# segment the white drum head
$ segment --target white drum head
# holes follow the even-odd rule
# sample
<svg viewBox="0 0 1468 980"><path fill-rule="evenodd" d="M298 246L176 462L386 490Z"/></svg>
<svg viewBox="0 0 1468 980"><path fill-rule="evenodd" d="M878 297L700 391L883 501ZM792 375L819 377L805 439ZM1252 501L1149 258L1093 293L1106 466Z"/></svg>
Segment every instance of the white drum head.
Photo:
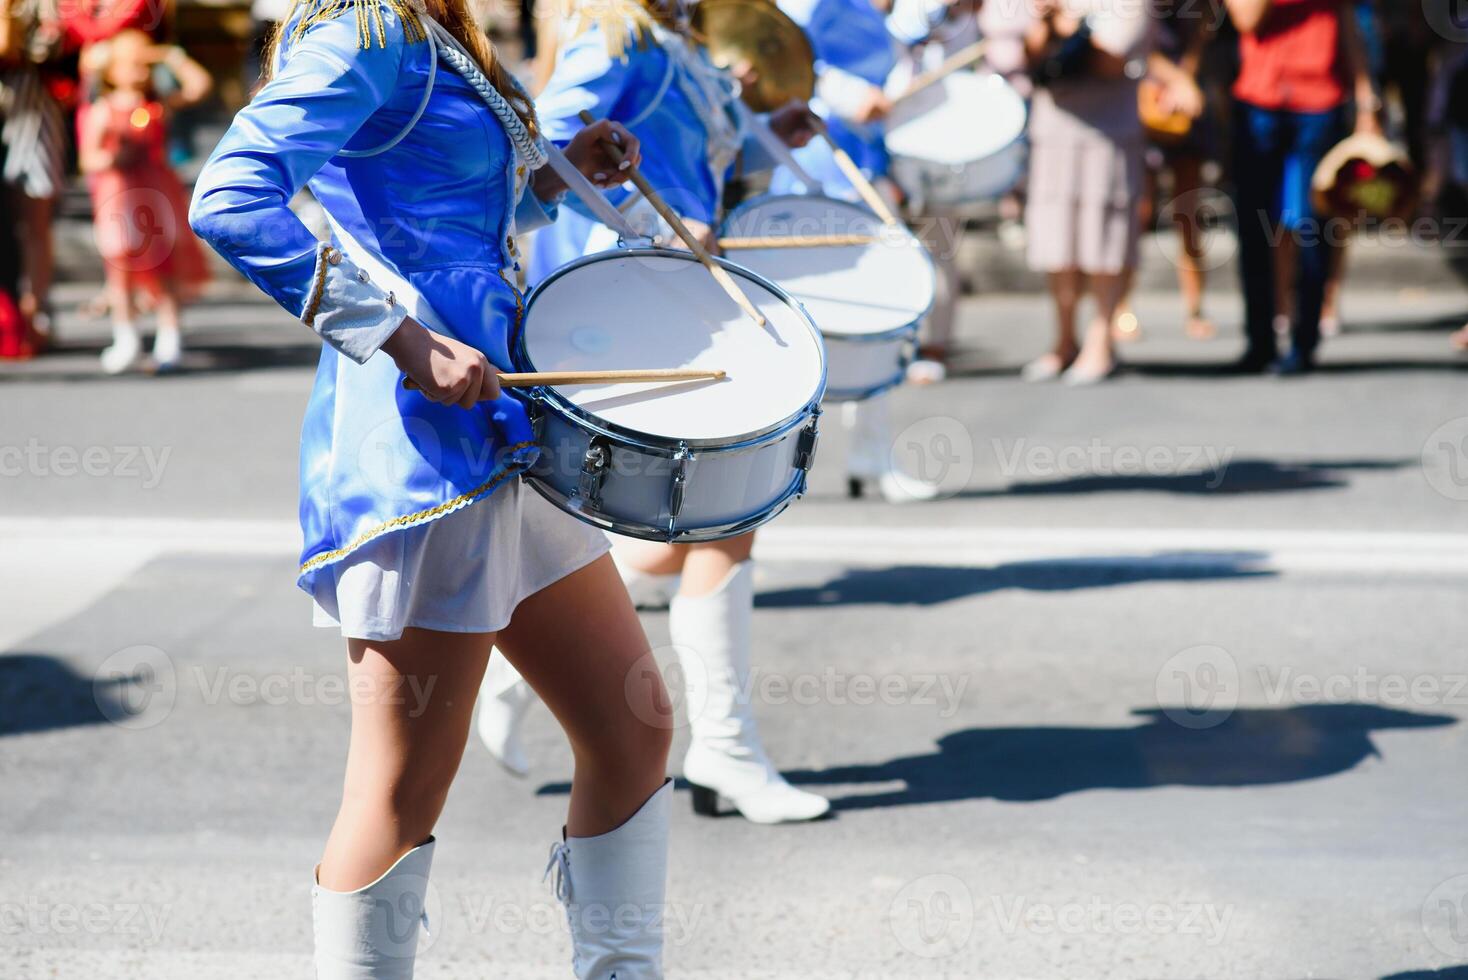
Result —
<svg viewBox="0 0 1468 980"><path fill-rule="evenodd" d="M872 244L792 248L740 249L728 252L728 257L776 283L804 305L819 329L827 335L875 335L911 326L928 312L935 297L935 277L932 261L919 241L904 230L886 228L871 212L854 204L825 197L792 195L757 199L733 211L721 230L721 237L747 237L855 234L878 237Z"/></svg>
<svg viewBox="0 0 1468 980"><path fill-rule="evenodd" d="M819 335L798 308L751 277L733 268L730 273L769 323L759 328L692 257L656 249L596 254L549 277L532 294L525 315L522 348L528 361L525 370L546 371L670 368L721 369L728 375L720 381L565 386L554 389L560 397L607 423L650 436L673 440L730 442L763 433L793 418L819 395L824 378L824 351Z"/></svg>
<svg viewBox="0 0 1468 980"><path fill-rule="evenodd" d="M1027 113L1024 101L1014 89L995 73L955 72L937 83L898 103L889 117L885 137L887 148L893 155L955 166L982 160L1007 148L1023 137Z"/></svg>

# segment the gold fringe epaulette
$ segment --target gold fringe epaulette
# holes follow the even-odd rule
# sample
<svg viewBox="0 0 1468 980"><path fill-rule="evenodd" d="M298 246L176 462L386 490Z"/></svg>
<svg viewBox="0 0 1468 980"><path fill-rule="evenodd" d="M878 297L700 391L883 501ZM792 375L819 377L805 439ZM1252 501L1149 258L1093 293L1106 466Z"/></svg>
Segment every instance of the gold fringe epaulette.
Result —
<svg viewBox="0 0 1468 980"><path fill-rule="evenodd" d="M600 27L605 40L609 58L626 62L629 38L640 47L646 47L656 18L640 0L569 0L567 16L575 18L573 36L578 36L593 27Z"/></svg>
<svg viewBox="0 0 1468 980"><path fill-rule="evenodd" d="M374 38L378 47L387 47L386 28L382 11L384 5L390 8L402 22L406 41L411 43L425 39L427 35L418 9L414 4L400 0L296 0L307 8L293 29L292 39L297 42L305 32L319 22L335 19L348 10L353 10L356 16L360 48L371 48Z"/></svg>

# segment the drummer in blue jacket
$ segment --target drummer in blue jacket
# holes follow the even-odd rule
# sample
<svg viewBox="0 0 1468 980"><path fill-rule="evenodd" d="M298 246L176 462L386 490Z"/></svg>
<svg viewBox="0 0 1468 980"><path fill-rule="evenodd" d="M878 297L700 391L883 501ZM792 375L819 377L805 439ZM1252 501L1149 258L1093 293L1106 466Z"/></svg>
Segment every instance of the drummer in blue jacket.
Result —
<svg viewBox="0 0 1468 980"><path fill-rule="evenodd" d="M557 141L572 138L582 127L577 115L583 110L621 122L642 142L645 177L707 246L714 246L725 184L732 172L767 168L771 162L753 138L734 78L710 64L672 9L627 3L588 5L585 15L573 14L573 25L548 84L535 101L547 137ZM759 736L749 697L753 588L752 533L720 541L688 545L618 544L616 555L630 586L670 591L670 633L686 677L708 681L704 710L690 720L691 742L683 774L694 787L694 809L712 814L721 796L752 822L769 823L815 819L829 811L827 799L792 787L768 759ZM480 734L491 751L512 771L524 772L527 765L517 730L533 695L508 666L492 667L480 695ZM543 277L568 260L615 245L616 234L586 216L538 232L532 255L532 277ZM803 144L811 135L806 107L798 104L772 114L767 123L789 145ZM615 198L635 227L677 243L644 200L629 202L624 192Z"/></svg>
<svg viewBox="0 0 1468 980"><path fill-rule="evenodd" d="M471 727L470 703L456 692L475 689L496 646L554 698L578 761L568 818L555 843L561 894L592 894L633 913L611 928L585 922L583 908L568 906L577 976L660 976L670 785L665 779L668 733L640 720L606 678L626 676L649 648L601 535L522 487L518 477L537 454L524 408L499 390L498 369L509 370L508 340L520 316L515 233L548 220L565 185L548 168L533 109L519 94L461 0L297 0L270 47L271 77L231 126L198 177L191 226L241 272L324 340L302 434L300 512L305 541L298 582L314 598L316 622L346 636L352 723L341 804L314 879L316 975L321 980L410 977L435 841L433 833ZM605 184L623 177L606 141L614 139L635 159L637 141L620 125L601 121L566 148L577 169ZM332 240L319 243L288 206L308 184L331 220ZM302 757L303 792L320 797L329 781Z"/></svg>
<svg viewBox="0 0 1468 980"><path fill-rule="evenodd" d="M885 86L899 62L900 47L882 12L869 0L779 0L779 8L806 31L816 55L817 84L812 109L823 116L834 141L850 155L890 205L901 193L888 175L889 160L883 137L883 122L893 105ZM851 494L860 496L869 480L889 502L904 503L933 498L936 488L910 476L897 475L891 461L890 394L881 393L866 399L842 404L842 422L851 433L846 464ZM815 141L794 153L801 166L832 195L856 200L856 191L837 165L825 141ZM801 182L786 170L780 170L771 185L775 192L795 190Z"/></svg>

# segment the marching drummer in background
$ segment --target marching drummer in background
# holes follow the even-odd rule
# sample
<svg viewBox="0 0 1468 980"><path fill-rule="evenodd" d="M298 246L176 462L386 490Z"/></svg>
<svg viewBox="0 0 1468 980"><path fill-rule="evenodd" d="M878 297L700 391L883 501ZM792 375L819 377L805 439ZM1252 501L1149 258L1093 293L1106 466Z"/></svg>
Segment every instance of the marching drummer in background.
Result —
<svg viewBox="0 0 1468 980"><path fill-rule="evenodd" d="M945 58L979 41L976 0L894 0L886 22L889 30L902 46L902 56L896 72L910 80L926 70L937 68ZM957 263L957 246L962 226L958 210L927 203L924 207L925 216L931 218L937 234L930 247L937 272L937 290L931 312L925 320L918 360L909 366L908 378L916 384L933 383L944 379L962 282Z"/></svg>
<svg viewBox="0 0 1468 980"><path fill-rule="evenodd" d="M886 17L871 0L780 0L777 6L805 31L816 54L816 96L810 108L824 118L833 140L850 155L889 203L895 203L901 193L888 175L889 162L881 126L893 104L885 87L898 64L898 45L886 22ZM896 504L936 498L939 488L895 471L891 458L890 404L886 392L862 400L846 402L842 407L842 422L851 434L846 467L851 496L861 496L868 481L873 481L886 501ZM794 154L802 168L821 183L826 194L857 200L858 194L837 165L827 143L816 140ZM772 182L771 191L788 191L799 182L782 169Z"/></svg>
<svg viewBox="0 0 1468 980"><path fill-rule="evenodd" d="M644 152L643 174L713 251L725 180L736 163L746 170L769 166L742 124L734 79L712 66L693 43L674 9L629 2L575 10L571 39L562 48L549 83L536 102L544 134L556 143L570 140L582 127L577 115L584 110L619 121L640 139ZM816 819L829 811L827 799L789 786L765 753L750 704L751 632L753 613L753 533L718 541L679 546L627 541L618 544L616 558L634 594L668 603L670 634L685 678L707 684L707 696L690 719L691 743L683 765L697 812L713 816L721 795L754 823L775 823ZM489 751L511 771L522 775L529 769L518 731L534 693L502 659L489 672L481 689L478 730ZM572 214L540 233L532 251L531 279L542 278L564 263L615 245L615 233L589 218ZM800 145L811 137L806 107L796 104L769 116L769 124L787 145ZM674 241L645 203L614 196L634 226Z"/></svg>

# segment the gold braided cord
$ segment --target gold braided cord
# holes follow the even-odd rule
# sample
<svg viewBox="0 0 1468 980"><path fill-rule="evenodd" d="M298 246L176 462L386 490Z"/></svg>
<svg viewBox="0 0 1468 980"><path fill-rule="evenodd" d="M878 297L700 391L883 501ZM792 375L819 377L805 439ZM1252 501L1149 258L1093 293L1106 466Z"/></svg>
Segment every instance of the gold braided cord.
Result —
<svg viewBox="0 0 1468 980"><path fill-rule="evenodd" d="M314 327L314 321L324 294L326 280L333 257L340 253L332 246L323 242L318 245L317 259L311 292L301 315L301 322Z"/></svg>
<svg viewBox="0 0 1468 980"><path fill-rule="evenodd" d="M492 491L506 479L521 472L525 466L510 464L494 473L486 482L441 504L389 520L360 535L346 546L313 557L301 565L298 574L303 574L339 560L375 538L390 531L431 520L478 500ZM502 268L497 273L511 291L516 303L516 332L521 327L524 311L522 294L511 282ZM536 445L533 441L511 444L504 451L511 454Z"/></svg>
<svg viewBox="0 0 1468 980"><path fill-rule="evenodd" d="M300 566L299 574L303 574L339 560L384 533L434 519L476 501L489 493L508 478L521 472L525 467L519 464L510 464L498 471L484 483L441 504L389 520L365 532L344 547L314 556ZM506 451L510 453L534 446L534 442L522 442L508 446Z"/></svg>
<svg viewBox="0 0 1468 980"><path fill-rule="evenodd" d="M386 30L382 9L384 4L391 8L402 22L406 41L411 43L423 40L427 37L418 7L404 0L295 0L292 7L292 16L296 6L303 5L308 9L292 30L292 40L297 41L314 25L337 18L350 9L356 16L359 46L364 49L371 47L374 41L379 48L385 48L387 43Z"/></svg>

